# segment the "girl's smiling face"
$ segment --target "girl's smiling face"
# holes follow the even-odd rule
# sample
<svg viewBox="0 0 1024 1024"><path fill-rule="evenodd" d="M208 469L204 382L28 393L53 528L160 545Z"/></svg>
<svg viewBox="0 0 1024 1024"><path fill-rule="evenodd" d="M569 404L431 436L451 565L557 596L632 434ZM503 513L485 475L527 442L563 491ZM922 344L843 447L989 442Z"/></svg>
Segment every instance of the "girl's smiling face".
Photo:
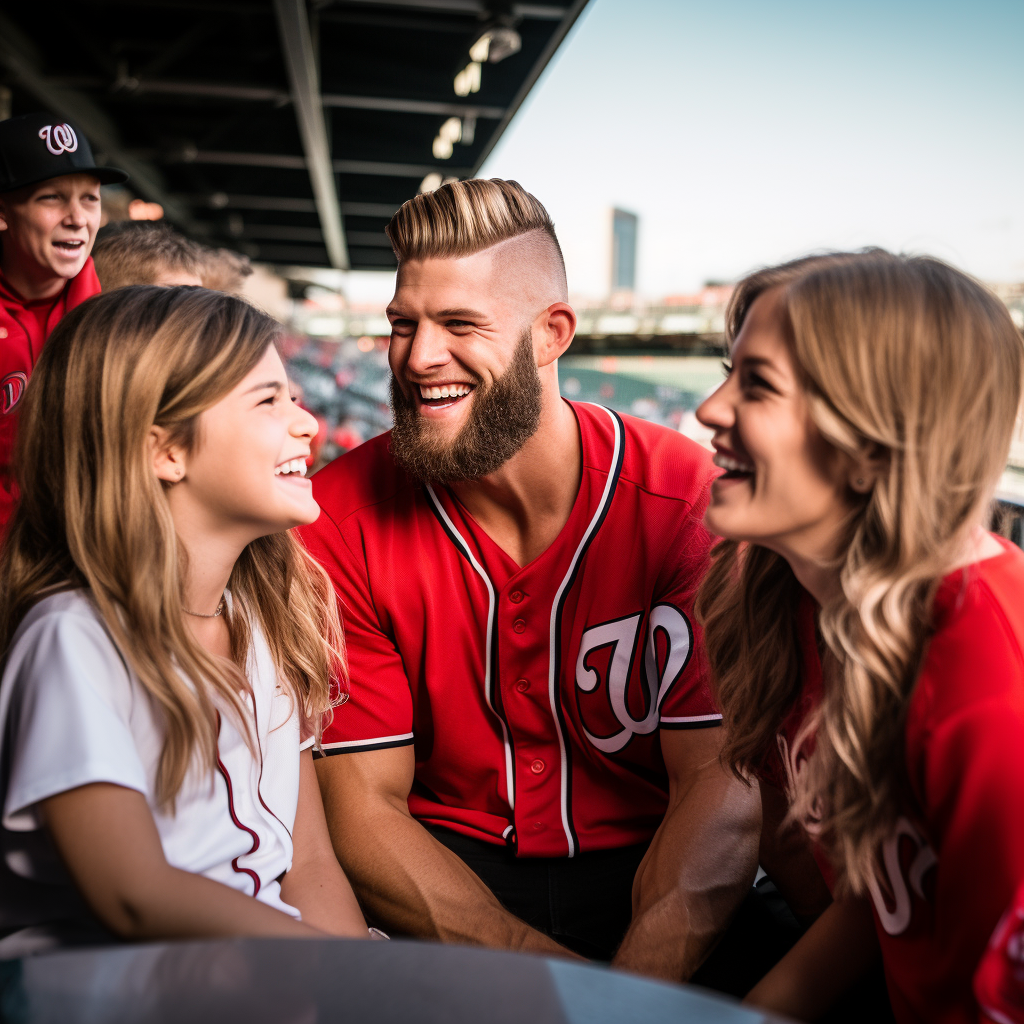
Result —
<svg viewBox="0 0 1024 1024"><path fill-rule="evenodd" d="M200 415L193 450L162 466L158 475L174 484L168 496L178 529L186 522L205 531L234 533L244 542L314 521L320 510L312 495L312 485L305 475L310 442L318 427L315 418L292 401L284 368L276 349L270 345L260 361L229 394Z"/></svg>
<svg viewBox="0 0 1024 1024"><path fill-rule="evenodd" d="M727 379L697 410L697 419L713 431L714 463L724 471L714 482L705 521L711 531L726 538L756 543L788 557L817 560L833 557L851 507L851 460L824 439L811 418L808 396L794 360L781 288L765 291L753 302L733 345Z"/></svg>

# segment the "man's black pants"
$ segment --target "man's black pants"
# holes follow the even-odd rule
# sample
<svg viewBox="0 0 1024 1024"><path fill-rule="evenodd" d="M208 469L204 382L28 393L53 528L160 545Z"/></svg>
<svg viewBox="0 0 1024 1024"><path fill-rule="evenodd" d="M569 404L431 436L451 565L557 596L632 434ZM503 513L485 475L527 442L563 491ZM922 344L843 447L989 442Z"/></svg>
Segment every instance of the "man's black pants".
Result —
<svg viewBox="0 0 1024 1024"><path fill-rule="evenodd" d="M461 858L483 881L508 911L573 951L591 959L610 962L632 919L632 881L649 844L577 854L574 858L517 858L511 848L495 845L434 826L426 826L433 837ZM800 931L794 920L791 927L760 891L750 892L725 935L691 981L735 996L744 996L799 937Z"/></svg>

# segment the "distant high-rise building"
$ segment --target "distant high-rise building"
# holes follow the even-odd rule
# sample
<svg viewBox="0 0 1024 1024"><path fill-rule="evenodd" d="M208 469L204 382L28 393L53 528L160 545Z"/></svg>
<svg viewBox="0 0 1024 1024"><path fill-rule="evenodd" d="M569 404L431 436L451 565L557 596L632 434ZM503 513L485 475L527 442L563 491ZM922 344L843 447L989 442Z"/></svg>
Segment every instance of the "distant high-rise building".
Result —
<svg viewBox="0 0 1024 1024"><path fill-rule="evenodd" d="M638 228L638 218L636 214L616 208L612 212L611 292L633 291L635 287L636 255Z"/></svg>

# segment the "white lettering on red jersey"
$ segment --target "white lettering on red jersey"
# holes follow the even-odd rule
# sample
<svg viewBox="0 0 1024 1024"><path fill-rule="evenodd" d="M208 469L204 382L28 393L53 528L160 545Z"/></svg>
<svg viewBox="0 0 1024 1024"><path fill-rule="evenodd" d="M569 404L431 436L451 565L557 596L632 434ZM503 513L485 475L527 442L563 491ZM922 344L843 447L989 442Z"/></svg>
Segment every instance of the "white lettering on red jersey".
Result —
<svg viewBox="0 0 1024 1024"><path fill-rule="evenodd" d="M562 856L650 840L667 808L668 785L658 731L720 725L721 718L711 697L692 603L707 564L712 539L701 523L714 470L708 452L675 432L592 405L570 403L580 427L583 475L573 510L554 544L534 561L521 568L476 524L451 490L418 484L394 464L386 434L343 456L312 478L322 517L302 532L307 545L332 576L342 604L351 677L351 700L337 711L323 741L328 755L415 744L416 772L408 807L418 819L495 843L511 843L522 856Z"/></svg>

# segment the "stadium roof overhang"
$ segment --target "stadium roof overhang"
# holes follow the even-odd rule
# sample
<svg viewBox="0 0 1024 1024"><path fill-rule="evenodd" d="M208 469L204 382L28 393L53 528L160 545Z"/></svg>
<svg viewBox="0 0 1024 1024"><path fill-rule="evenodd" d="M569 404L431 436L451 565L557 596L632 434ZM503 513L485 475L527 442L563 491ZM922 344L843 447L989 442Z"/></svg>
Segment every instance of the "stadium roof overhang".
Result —
<svg viewBox="0 0 1024 1024"><path fill-rule="evenodd" d="M395 264L383 227L399 205L417 193L429 175L464 178L474 176L588 1L560 0L514 3L503 0L149 0L79 0L74 4L21 4L0 15L0 74L13 91L13 115L41 108L78 121L103 159L131 173L130 187L144 198L161 203L169 220L204 241L229 245L261 261L353 269L383 269ZM522 47L495 63L503 45L518 37ZM473 47L490 30L490 42Z"/></svg>

